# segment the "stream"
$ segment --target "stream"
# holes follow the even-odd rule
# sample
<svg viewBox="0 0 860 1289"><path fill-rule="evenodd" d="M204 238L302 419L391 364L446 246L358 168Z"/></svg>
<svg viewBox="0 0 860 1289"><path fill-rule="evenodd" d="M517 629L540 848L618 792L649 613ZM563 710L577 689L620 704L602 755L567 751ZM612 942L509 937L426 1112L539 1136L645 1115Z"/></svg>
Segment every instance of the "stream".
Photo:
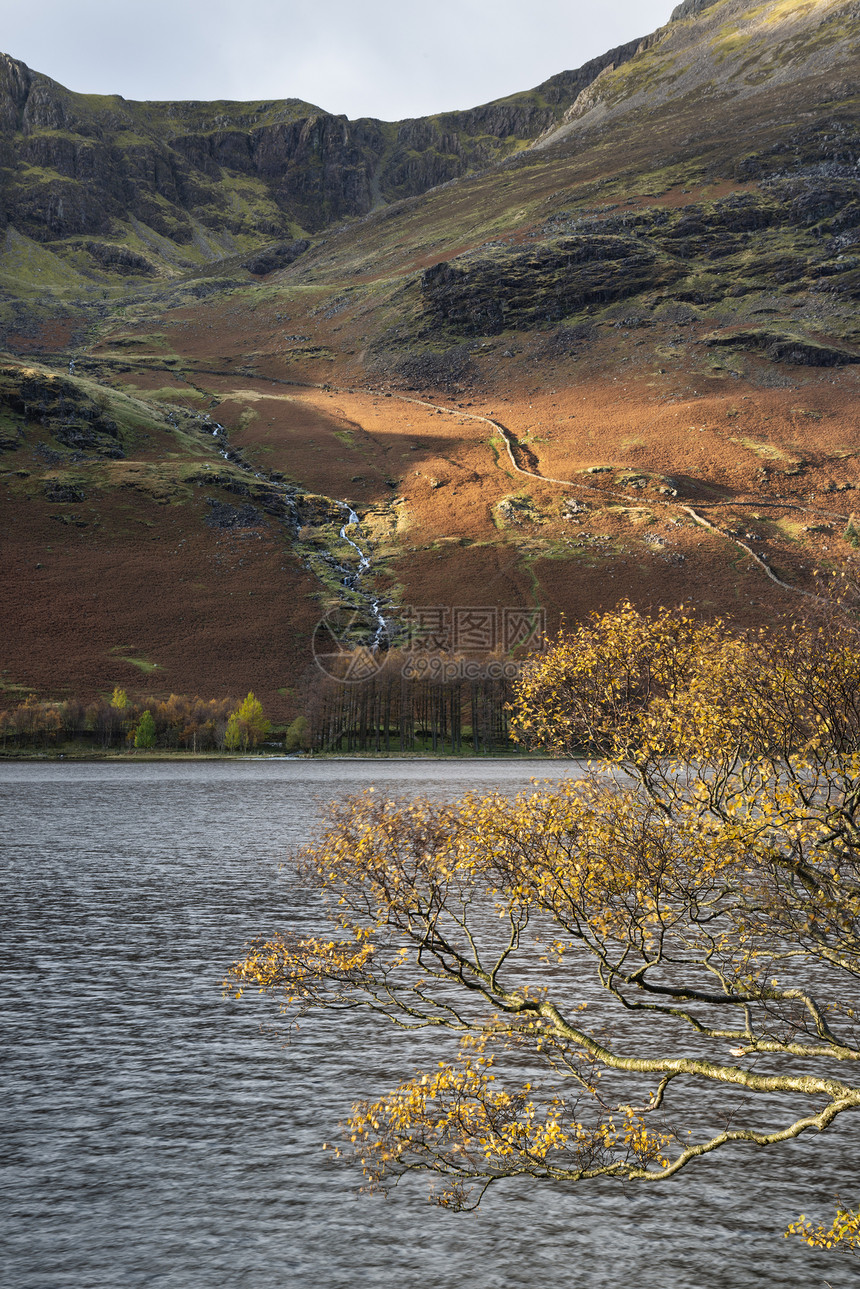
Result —
<svg viewBox="0 0 860 1289"><path fill-rule="evenodd" d="M345 501L338 504L348 513L347 522L340 528L340 536L358 553L359 559L358 568L355 573L347 575L344 579L344 585L353 590L358 590L358 582L363 573L370 569L370 558L349 535L348 530L354 528L357 536L361 536L360 520L354 510ZM379 598L370 598L369 605L376 622L376 626L371 644L371 650L375 652L388 632L388 622L381 612Z"/></svg>
<svg viewBox="0 0 860 1289"><path fill-rule="evenodd" d="M380 598L360 588L360 580L371 568L370 555L349 535L352 529L357 537L362 537L361 523L357 514L346 501L336 501L336 505L347 514L347 519L338 532L340 536L358 555L358 563L355 569L339 564L343 586L360 596L369 611L374 624L370 647L373 652L377 651L389 633L389 622L382 613ZM244 460L239 452L231 446L225 427L219 423L213 423L209 417L199 416L200 420L207 431L218 440L218 454L232 465L276 491L281 493L288 511L294 509L295 490L288 485L264 472L257 471ZM297 538L300 525L295 519L291 535Z"/></svg>

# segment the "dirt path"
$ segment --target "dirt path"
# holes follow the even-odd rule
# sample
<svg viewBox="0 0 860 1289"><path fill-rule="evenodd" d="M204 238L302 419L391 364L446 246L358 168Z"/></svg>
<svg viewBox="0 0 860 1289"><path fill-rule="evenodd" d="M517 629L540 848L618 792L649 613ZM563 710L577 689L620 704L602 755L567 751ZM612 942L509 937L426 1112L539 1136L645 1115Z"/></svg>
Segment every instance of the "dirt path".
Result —
<svg viewBox="0 0 860 1289"><path fill-rule="evenodd" d="M597 488L578 481L560 479L540 473L536 456L529 450L526 458L536 468L528 470L516 460L516 451L524 452L515 435L501 423L492 418L458 408L449 408L427 401L388 391L367 390L372 395L390 397L439 412L486 424L499 435L504 443L511 466L517 473L540 481L578 489L619 500L628 503L630 499L627 495ZM767 561L758 554L744 541L723 531L692 507L679 502L665 500L652 503L668 510L680 511L690 516L696 524L729 542L749 556L774 584L783 590L823 603L823 598L783 580L773 570ZM772 508L787 509L847 522L848 516L795 504L754 499L748 501L716 502L708 504L738 508Z"/></svg>
<svg viewBox="0 0 860 1289"><path fill-rule="evenodd" d="M449 407L394 391L369 388L359 391L346 387L269 379L274 383L338 394L352 395L358 392L374 397L390 398L432 411L485 425L502 440L511 467L517 474L539 481L577 490L629 504L631 499L627 494L596 487L577 480L562 479L540 473L538 458L531 449L524 448L512 431L494 418L457 407ZM788 582L778 576L763 557L739 537L725 532L694 508L679 501L665 499L648 503L670 512L686 514L699 526L734 546L750 558L772 583L782 590L822 603L824 598ZM760 509L789 510L847 524L850 517L844 514L790 502L780 502L755 497L747 500L707 502L707 508Z"/></svg>

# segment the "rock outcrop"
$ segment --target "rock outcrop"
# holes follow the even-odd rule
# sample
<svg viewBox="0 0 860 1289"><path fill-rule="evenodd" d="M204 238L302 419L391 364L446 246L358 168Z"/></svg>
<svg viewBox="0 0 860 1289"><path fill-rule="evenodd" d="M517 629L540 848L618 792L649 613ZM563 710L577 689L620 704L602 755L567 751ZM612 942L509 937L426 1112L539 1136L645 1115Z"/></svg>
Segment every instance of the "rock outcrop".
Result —
<svg viewBox="0 0 860 1289"><path fill-rule="evenodd" d="M427 324L467 337L548 326L562 319L616 301L644 295L648 307L659 302L706 304L758 290L776 291L789 298L804 291L832 293L846 300L860 299L860 256L851 252L860 241L860 181L848 166L842 174L826 173L818 166L767 181L759 192L739 193L712 203L693 203L678 211L657 207L594 219L555 217L527 249L495 245L426 268L420 285ZM855 362L851 351L769 334L759 344L757 332L746 331L733 339L717 338L708 343L758 349L774 361L824 366Z"/></svg>
<svg viewBox="0 0 860 1289"><path fill-rule="evenodd" d="M253 275L261 276L285 267L292 263L311 246L311 242L306 239L299 239L288 242L279 243L269 247L245 261L245 266Z"/></svg>
<svg viewBox="0 0 860 1289"><path fill-rule="evenodd" d="M632 57L607 68L589 82L564 114L564 120L538 142L537 147L571 146L586 133L601 129L626 117L648 115L658 132L668 115L698 106L694 116L699 145L712 120L725 124L723 112L716 106L730 99L738 104L747 99L760 99L764 115L772 108L774 93L786 93L790 99L796 88L813 77L828 77L836 101L857 94L856 32L858 13L856 0L795 0L758 3L754 0L686 0L674 10L670 22L642 41Z"/></svg>
<svg viewBox="0 0 860 1289"><path fill-rule="evenodd" d="M422 285L423 304L434 325L447 326L465 335L496 334L506 329L528 328L556 321L591 304L604 304L664 285L684 272L635 237L599 233L553 240L523 252L437 264L423 272Z"/></svg>
<svg viewBox="0 0 860 1289"><path fill-rule="evenodd" d="M118 424L100 404L82 390L78 382L57 376L47 375L38 370L3 367L0 371L0 410L20 422L38 423L62 446L100 457L119 459L125 456Z"/></svg>

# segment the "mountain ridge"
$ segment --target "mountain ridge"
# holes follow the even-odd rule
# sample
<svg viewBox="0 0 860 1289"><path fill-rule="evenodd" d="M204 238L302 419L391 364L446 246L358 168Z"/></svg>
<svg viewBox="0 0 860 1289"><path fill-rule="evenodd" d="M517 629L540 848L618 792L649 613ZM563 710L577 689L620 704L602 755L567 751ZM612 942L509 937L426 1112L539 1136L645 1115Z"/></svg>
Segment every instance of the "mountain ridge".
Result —
<svg viewBox="0 0 860 1289"><path fill-rule="evenodd" d="M671 22L641 43L639 53L647 56L647 65L634 71L628 63L621 68L607 66L566 112L564 121L544 144L559 142L568 132L610 120L614 113L635 113L647 103L653 111L653 88L661 82L667 86L665 101L682 100L693 91L700 100L722 93L736 100L789 85L795 89L804 79L838 72L840 54L847 75L853 72L853 82L841 86L843 95L860 90L856 50L845 44L846 25L860 17L860 6L840 0L809 0L751 7L747 0L710 0L706 3L675 9Z"/></svg>
<svg viewBox="0 0 860 1289"><path fill-rule="evenodd" d="M389 123L365 117L352 121L296 99L252 102L133 102L119 96L78 95L6 55L0 55L0 139L4 222L41 241L83 234L110 234L113 222L129 210L160 233L186 244L193 239L186 219L191 213L250 238L311 232L399 197L417 195L429 187L485 165L545 130L608 62L620 63L635 54L636 40L529 90L467 110ZM261 182L255 220L226 209L211 181L229 177ZM91 186L85 202L72 186L82 179ZM60 202L58 189L65 185L65 202Z"/></svg>

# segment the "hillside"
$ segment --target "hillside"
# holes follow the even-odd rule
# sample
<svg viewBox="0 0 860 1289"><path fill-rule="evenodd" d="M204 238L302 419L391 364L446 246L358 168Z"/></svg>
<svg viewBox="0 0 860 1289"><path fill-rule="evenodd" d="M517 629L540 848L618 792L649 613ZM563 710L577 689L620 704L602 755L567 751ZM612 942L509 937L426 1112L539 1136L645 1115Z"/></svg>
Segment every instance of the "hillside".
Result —
<svg viewBox="0 0 860 1289"><path fill-rule="evenodd" d="M347 122L304 104L135 104L76 95L6 59L1 106L5 249L0 266L7 358L0 384L9 559L4 571L17 625L0 664L8 693L93 691L121 683L144 690L258 691L284 715L300 708L314 622L328 606L350 604L371 631L370 602L380 598L393 625L405 606L544 606L551 627L629 595L643 605L686 600L750 624L802 611L854 557L860 268L860 79L857 60L860 7L846 0L687 0L659 32L524 94L468 112L406 123ZM354 552L340 536L345 501L357 510L373 565L351 592Z"/></svg>

